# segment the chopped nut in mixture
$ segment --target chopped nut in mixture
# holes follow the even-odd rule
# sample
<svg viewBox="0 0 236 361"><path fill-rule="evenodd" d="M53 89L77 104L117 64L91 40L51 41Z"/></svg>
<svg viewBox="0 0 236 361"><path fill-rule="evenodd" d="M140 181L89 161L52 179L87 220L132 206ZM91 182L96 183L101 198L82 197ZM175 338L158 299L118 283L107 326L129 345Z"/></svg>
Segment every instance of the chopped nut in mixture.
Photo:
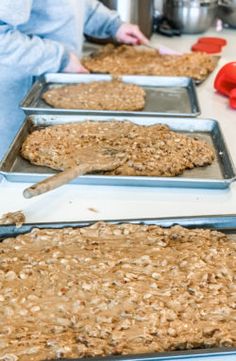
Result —
<svg viewBox="0 0 236 361"><path fill-rule="evenodd" d="M127 154L127 160L114 170L105 172L102 174L113 175L123 175L130 176L134 175L143 176L173 176L181 174L186 169L190 169L211 164L214 159L214 150L205 141L170 130L166 125L158 124L147 126L138 125L128 121L87 121L83 122L51 126L34 132L29 135L23 144L21 152L24 157L34 164L47 166L56 169L65 169L81 163L82 155L86 149L91 150L92 147L97 147L112 148Z"/></svg>
<svg viewBox="0 0 236 361"><path fill-rule="evenodd" d="M0 219L0 224L4 225L11 224L15 224L17 228L21 227L25 222L25 216L23 212L21 211L18 211L14 212L9 212L5 214L4 213Z"/></svg>
<svg viewBox="0 0 236 361"><path fill-rule="evenodd" d="M101 81L72 85L68 85L60 87L55 87L48 90L42 95L42 99L44 100L50 105L57 108L74 109L103 110L125 110L130 111L143 109L145 105L145 91L140 87L134 84L125 83L117 79L110 81Z"/></svg>
<svg viewBox="0 0 236 361"><path fill-rule="evenodd" d="M236 243L221 232L201 229L187 229L177 226L167 229L152 225L147 226L130 224L113 225L100 222L91 226L82 228L46 229L34 229L29 233L12 238L5 239L0 246L0 359L7 361L38 361L59 358L72 358L131 354L211 347L236 347Z"/></svg>
<svg viewBox="0 0 236 361"><path fill-rule="evenodd" d="M127 74L167 76L184 76L191 77L196 80L203 80L215 69L217 62L217 58L209 54L198 52L188 53L181 55L162 55L155 50L145 49L140 50L135 47L127 45L123 45L116 47L112 44L108 44L98 53L83 59L84 66L92 72L99 73L108 73L116 75L122 75Z"/></svg>

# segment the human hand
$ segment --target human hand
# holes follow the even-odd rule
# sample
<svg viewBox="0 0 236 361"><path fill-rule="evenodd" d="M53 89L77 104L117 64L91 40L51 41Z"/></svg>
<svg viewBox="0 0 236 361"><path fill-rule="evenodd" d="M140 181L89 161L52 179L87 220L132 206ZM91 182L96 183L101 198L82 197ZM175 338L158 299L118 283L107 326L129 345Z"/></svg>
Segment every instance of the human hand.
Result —
<svg viewBox="0 0 236 361"><path fill-rule="evenodd" d="M149 41L140 30L138 26L133 24L125 23L123 23L118 30L115 36L116 40L121 43L131 44L134 45L138 45L142 44L147 45L149 44Z"/></svg>
<svg viewBox="0 0 236 361"><path fill-rule="evenodd" d="M75 54L71 52L69 56L69 63L67 65L63 70L63 72L70 73L89 73L89 71L80 63L79 59L76 54Z"/></svg>

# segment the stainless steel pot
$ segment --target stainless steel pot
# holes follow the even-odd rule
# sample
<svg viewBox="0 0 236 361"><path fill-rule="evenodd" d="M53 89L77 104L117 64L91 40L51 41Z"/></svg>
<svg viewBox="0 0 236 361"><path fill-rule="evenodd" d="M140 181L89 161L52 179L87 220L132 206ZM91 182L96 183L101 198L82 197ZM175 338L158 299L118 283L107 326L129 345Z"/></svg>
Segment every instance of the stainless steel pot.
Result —
<svg viewBox="0 0 236 361"><path fill-rule="evenodd" d="M187 33L191 34L204 32L211 26L213 22L216 18L217 8L217 0L164 0L164 4L163 8L165 17L176 27L180 29L183 33Z"/></svg>
<svg viewBox="0 0 236 361"><path fill-rule="evenodd" d="M219 0L218 4L219 4L217 12L218 17L226 24L230 25L228 26L235 27L236 29L236 0Z"/></svg>
<svg viewBox="0 0 236 361"><path fill-rule="evenodd" d="M143 33L148 37L150 37L152 33L153 26L154 4L153 0L99 0L105 5L111 9L116 10L120 13L122 20L128 22L138 25Z"/></svg>

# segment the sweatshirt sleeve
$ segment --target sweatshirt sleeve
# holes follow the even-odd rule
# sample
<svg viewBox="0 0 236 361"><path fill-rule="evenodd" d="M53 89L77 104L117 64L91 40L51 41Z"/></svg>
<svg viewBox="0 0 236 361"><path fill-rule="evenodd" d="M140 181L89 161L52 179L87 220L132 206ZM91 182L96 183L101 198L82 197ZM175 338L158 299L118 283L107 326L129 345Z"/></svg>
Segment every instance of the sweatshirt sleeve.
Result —
<svg viewBox="0 0 236 361"><path fill-rule="evenodd" d="M67 65L69 55L64 45L59 42L50 39L42 38L36 35L28 35L21 32L18 28L20 25L26 23L30 17L32 5L32 0L19 0L15 1L9 0L1 0L0 5L0 65L14 67L14 71L20 71L27 75L37 76L47 72L58 72L62 67Z"/></svg>
<svg viewBox="0 0 236 361"><path fill-rule="evenodd" d="M116 11L112 11L103 5L103 4L96 0L87 0L86 3L85 15L84 34L98 38L105 38L114 37L117 31L122 23L121 19L119 15Z"/></svg>

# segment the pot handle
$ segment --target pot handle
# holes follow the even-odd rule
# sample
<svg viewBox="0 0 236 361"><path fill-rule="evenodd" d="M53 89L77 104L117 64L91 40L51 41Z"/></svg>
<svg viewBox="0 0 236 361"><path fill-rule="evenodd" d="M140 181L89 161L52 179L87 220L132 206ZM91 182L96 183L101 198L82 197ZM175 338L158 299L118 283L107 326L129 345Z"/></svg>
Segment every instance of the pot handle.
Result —
<svg viewBox="0 0 236 361"><path fill-rule="evenodd" d="M231 107L231 108L236 109L236 88L235 88L231 90L229 96L229 103Z"/></svg>
<svg viewBox="0 0 236 361"><path fill-rule="evenodd" d="M200 6L201 7L208 7L210 5L215 4L213 5L218 5L218 2L219 0L214 1L214 3L209 0L206 1L206 0L202 1L201 0L199 4Z"/></svg>

